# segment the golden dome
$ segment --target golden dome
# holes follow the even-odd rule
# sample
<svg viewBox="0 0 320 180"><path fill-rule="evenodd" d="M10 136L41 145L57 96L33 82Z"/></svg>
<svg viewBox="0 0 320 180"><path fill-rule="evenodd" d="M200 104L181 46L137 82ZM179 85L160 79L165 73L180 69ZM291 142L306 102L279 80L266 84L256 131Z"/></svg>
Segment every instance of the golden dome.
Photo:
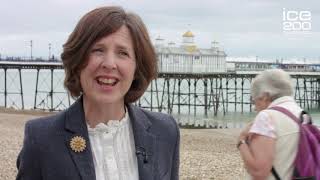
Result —
<svg viewBox="0 0 320 180"><path fill-rule="evenodd" d="M188 31L184 33L183 36L184 37L194 37L193 33L190 31Z"/></svg>

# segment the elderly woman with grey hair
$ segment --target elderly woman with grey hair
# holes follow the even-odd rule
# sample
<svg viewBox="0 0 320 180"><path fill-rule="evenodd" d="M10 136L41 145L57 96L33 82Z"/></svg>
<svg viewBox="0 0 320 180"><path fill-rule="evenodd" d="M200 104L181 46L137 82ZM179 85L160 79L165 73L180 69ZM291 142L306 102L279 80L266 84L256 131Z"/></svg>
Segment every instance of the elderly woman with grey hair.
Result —
<svg viewBox="0 0 320 180"><path fill-rule="evenodd" d="M271 109L272 107L279 106L285 108L296 116L299 117L302 110L297 104L292 96L293 94L293 88L291 79L289 74L279 69L273 69L264 71L253 79L251 86L251 94L255 109L258 113L253 121L247 127L243 129L239 136L239 142L237 146L240 152L241 157L247 170L246 179L275 179L275 178L271 171L273 166L280 178L284 180L291 179L293 174L295 157L298 149L299 131L299 126L291 119L283 113Z"/></svg>

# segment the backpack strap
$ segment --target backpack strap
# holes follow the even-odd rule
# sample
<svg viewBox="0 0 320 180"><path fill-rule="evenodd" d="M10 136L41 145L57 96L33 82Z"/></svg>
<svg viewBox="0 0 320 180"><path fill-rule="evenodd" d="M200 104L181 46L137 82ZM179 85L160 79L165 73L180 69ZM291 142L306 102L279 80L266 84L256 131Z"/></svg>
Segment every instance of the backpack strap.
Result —
<svg viewBox="0 0 320 180"><path fill-rule="evenodd" d="M271 171L276 180L281 180L281 179L273 166L272 167Z"/></svg>
<svg viewBox="0 0 320 180"><path fill-rule="evenodd" d="M304 111L301 112L300 119L294 115L290 111L285 108L279 106L275 106L268 109L271 109L276 110L285 114L297 123L300 129L300 138L298 148L297 156L298 156L299 156L299 150L301 145L302 144L306 143L307 145L308 138L306 134L309 133L317 134L320 133L318 128L312 125L312 121L311 117L308 117L307 122L305 122L306 119L302 116L305 115L311 116L306 112ZM303 177L300 176L299 170L304 168L300 166L304 166L308 163L306 158L304 159L300 157L298 161L302 160L303 161L303 165L299 164L295 164L294 172L293 175L293 179L297 179L314 180L319 176L319 174L311 176L309 175L306 176L302 175ZM312 157L316 157L315 151L310 150L308 151L302 151L305 153L307 152L313 155ZM317 135L316 140L312 138L312 141L316 141L320 138ZM316 166L315 169L320 164L313 164ZM309 125L309 126L304 127L305 123ZM313 171L316 173L318 172L319 169L315 170L317 171ZM300 141L305 141L302 143L300 143ZM296 160L297 162L297 157L296 156L296 158L295 162ZM313 142L308 142L311 143Z"/></svg>
<svg viewBox="0 0 320 180"><path fill-rule="evenodd" d="M275 110L281 112L289 117L295 121L300 127L301 124L300 123L301 121L293 114L285 108L279 106L275 106L268 109L270 109ZM271 171L276 180L281 180L281 179L278 174L274 167L272 165L272 167ZM296 170L293 172L296 173Z"/></svg>
<svg viewBox="0 0 320 180"><path fill-rule="evenodd" d="M299 120L298 117L297 117L288 110L285 108L279 106L275 106L268 109L276 110L285 114L292 119L300 126L301 124L300 118Z"/></svg>

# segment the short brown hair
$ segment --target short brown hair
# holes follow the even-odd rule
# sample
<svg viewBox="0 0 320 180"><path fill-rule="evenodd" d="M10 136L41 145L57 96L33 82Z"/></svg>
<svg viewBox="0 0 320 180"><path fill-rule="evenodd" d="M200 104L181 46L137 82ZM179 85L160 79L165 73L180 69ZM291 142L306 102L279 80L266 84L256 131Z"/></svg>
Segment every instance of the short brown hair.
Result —
<svg viewBox="0 0 320 180"><path fill-rule="evenodd" d="M77 97L81 95L82 90L80 82L80 71L86 66L90 48L92 47L95 42L102 38L115 32L124 25L129 29L133 44L136 61L136 67L135 76L130 88L125 97L125 103L130 103L135 101L141 97L147 88L149 84L157 75L157 64L155 51L152 44L146 27L140 17L134 13L126 12L123 8L115 6L108 6L95 9L89 12L82 17L69 37L67 41L63 46L63 51L61 55L65 71L65 76L64 85L73 97Z"/></svg>

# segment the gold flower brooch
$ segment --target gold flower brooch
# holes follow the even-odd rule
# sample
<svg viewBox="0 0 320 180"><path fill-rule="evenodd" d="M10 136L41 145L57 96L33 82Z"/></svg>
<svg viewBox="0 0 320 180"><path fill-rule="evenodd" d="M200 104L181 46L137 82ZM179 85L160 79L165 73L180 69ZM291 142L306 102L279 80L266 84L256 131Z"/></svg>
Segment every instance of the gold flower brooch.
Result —
<svg viewBox="0 0 320 180"><path fill-rule="evenodd" d="M79 153L84 151L86 147L86 142L84 138L80 136L73 136L75 137L71 138L70 145L71 149L75 152Z"/></svg>

